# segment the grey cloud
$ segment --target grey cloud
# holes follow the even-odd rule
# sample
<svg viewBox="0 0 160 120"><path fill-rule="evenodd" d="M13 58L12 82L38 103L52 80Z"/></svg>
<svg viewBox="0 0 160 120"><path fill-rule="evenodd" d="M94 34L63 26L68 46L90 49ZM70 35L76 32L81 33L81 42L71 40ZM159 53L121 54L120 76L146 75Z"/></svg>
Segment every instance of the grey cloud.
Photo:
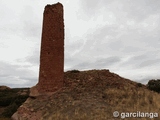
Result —
<svg viewBox="0 0 160 120"><path fill-rule="evenodd" d="M98 1L93 2L92 0L81 0L81 4L83 8L89 17L95 17L93 16L98 15L100 9L105 8L106 11L111 11L118 15L119 17L119 18L123 19L123 17L127 17L134 20L139 21L143 20L149 16L150 14L154 14L159 13L160 9L159 7L160 3L160 1L154 0L143 0L135 1L127 0L129 1L123 0L119 1L113 0L101 0L97 2Z"/></svg>
<svg viewBox="0 0 160 120"><path fill-rule="evenodd" d="M134 56L131 58L133 61L137 61L141 60L148 59L149 56L145 55L147 54L141 54L143 55L138 55Z"/></svg>
<svg viewBox="0 0 160 120"><path fill-rule="evenodd" d="M97 58L96 60L90 61L81 62L80 64L80 62L76 65L71 68L73 69L81 69L79 70L84 69L89 69L87 68L93 69L97 69L108 68L113 65L121 61L121 59L117 56L112 56L114 57L110 57L106 58L108 57L104 58Z"/></svg>
<svg viewBox="0 0 160 120"><path fill-rule="evenodd" d="M110 64L111 69L113 67L109 60L107 62L107 59L102 59L102 55L105 58L112 55L121 56L121 58L125 58L127 54L128 55L133 55L135 56L140 53L138 52L146 54L146 56L149 56L153 53L148 54L147 50L148 51L152 51L154 47L156 51L157 50L159 49L157 44L158 40L158 39L153 40L152 34L144 34L138 33L136 29L131 29L130 31L126 30L125 33L121 34L121 31L117 25L112 26L105 26L101 28L96 29L96 30L91 32L86 36L83 38L88 40L83 44L83 48L77 53L69 59L76 58L76 62L73 63L75 64L71 64L74 62L70 62L70 66L71 65L75 65L75 67L83 68L90 67L98 67L106 65L106 66ZM135 68L137 67L139 68L138 64L141 64L142 60L139 59L139 62L138 60L130 59L124 63L120 60L120 58L117 58L115 62L117 63L117 67L118 67L118 63L121 67L122 66L128 65ZM78 44L74 43L73 46L75 45L75 47L70 47L71 51L75 51L79 49L78 45L82 47L82 43ZM92 64L90 63L92 62L96 61L100 60L99 62ZM89 63L84 61L86 61L90 61L91 62ZM111 36L107 38L106 37L106 36ZM152 55L153 59L155 58ZM82 63L83 64L78 64L78 63ZM141 56L144 57L145 55ZM84 60L80 59L83 58ZM98 64L97 66L95 65Z"/></svg>
<svg viewBox="0 0 160 120"><path fill-rule="evenodd" d="M156 65L156 66L160 65L160 59L153 59L149 60L146 60L138 64L137 66L141 68L152 66Z"/></svg>
<svg viewBox="0 0 160 120"><path fill-rule="evenodd" d="M35 57L33 54L32 56L28 56L26 59L26 61L34 65L39 65L39 55L35 55Z"/></svg>
<svg viewBox="0 0 160 120"><path fill-rule="evenodd" d="M119 26L117 25L105 25L97 28L96 29L94 32L90 33L91 34L90 38L91 36L93 40L94 39L98 41L99 42L100 40L100 43L103 39L104 41L106 37L110 37L108 38L112 37L110 38L114 37L114 39L119 35L120 31L119 30Z"/></svg>
<svg viewBox="0 0 160 120"><path fill-rule="evenodd" d="M30 87L34 86L37 82L37 79L36 78L32 80L29 81L28 79L16 78L15 79L12 75L11 77L7 77L3 78L0 77L0 79L3 81L0 81L0 85L4 85L8 86L12 88L19 88Z"/></svg>
<svg viewBox="0 0 160 120"><path fill-rule="evenodd" d="M145 84L147 84L149 80L155 79L159 79L160 78L160 74L159 76L153 75L145 75L145 77L137 79L135 81Z"/></svg>
<svg viewBox="0 0 160 120"><path fill-rule="evenodd" d="M81 7L85 10L86 13L86 10L88 14L86 15L90 17L92 16L92 15L96 13L97 10L100 6L100 2L101 4L102 0L100 0L97 2L98 1L94 1L86 0L88 1L83 0L81 1L80 2Z"/></svg>
<svg viewBox="0 0 160 120"><path fill-rule="evenodd" d="M71 69L73 69L73 65L74 66L82 61L80 60L76 57L70 57L66 55L65 54L64 65L64 69L65 71Z"/></svg>
<svg viewBox="0 0 160 120"><path fill-rule="evenodd" d="M32 37L39 38L40 40L41 36L41 30L42 32L40 25L32 22L31 21L27 21L23 23L23 32L24 36L27 36L28 38Z"/></svg>
<svg viewBox="0 0 160 120"><path fill-rule="evenodd" d="M110 11L115 15L117 19L114 24L105 25L98 26L93 30L90 31L82 38L86 40L85 44L79 43L79 46L83 46L83 48L79 49L78 44L74 43L75 47L67 47L73 52L77 50L78 52L72 56L68 60L68 65L73 66L70 68L77 69L88 69L105 67L109 67L114 70L118 69L125 70L132 69L136 70L140 68L143 75L143 70L149 69L147 68L153 66L156 70L156 65L159 65L158 60L155 56L159 56L158 49L159 51L159 35L157 34L159 30L158 23L156 28L150 31L150 27L149 26L145 28L140 24L149 16L153 14L159 14L159 8L155 11L153 10L156 5L151 2L146 4L144 0L138 1L110 1L105 0L105 1L102 0L97 3L91 3L94 2L89 0L87 1L81 1L85 12L84 14L87 14L88 18L97 17L99 15L101 8L105 11ZM127 21L131 21L133 20L136 25L130 26L127 23ZM133 56L136 58L131 58L126 61L124 61L120 58L124 59L129 56ZM152 54L147 51L155 51L156 53L154 57ZM114 58L107 59L111 55L120 57ZM153 65L151 62L157 62ZM149 59L150 55L153 59ZM142 57L138 55L143 54ZM148 60L150 62L144 62ZM129 74L135 74L133 70L133 73ZM107 20L107 16L106 18L105 20ZM102 55L104 58L103 60ZM156 3L159 4L159 2ZM145 1L148 2L150 1ZM104 16L105 18L105 13Z"/></svg>
<svg viewBox="0 0 160 120"><path fill-rule="evenodd" d="M115 28L108 26L104 26L104 27L96 29L95 31L92 31L85 36L84 39L86 39L86 41L84 45L83 46L83 50L82 48L81 53L88 54L86 53L90 53L92 57L94 54L94 56L98 53L102 53L100 52L105 51L107 46L106 46L109 41L107 41L109 40L105 38L108 36L112 36L115 32L115 30L114 32Z"/></svg>
<svg viewBox="0 0 160 120"><path fill-rule="evenodd" d="M130 54L143 51L148 51L154 49L159 49L160 42L159 39L160 36L158 35L155 37L154 31L156 32L157 31L155 28L155 30L149 33L144 30L143 30L140 28L129 28L124 31L121 31L121 29L119 29L119 25L106 25L91 32L86 36L83 38L87 40L86 41L85 45L83 45L83 50L82 48L81 52L86 53L90 52L91 56L99 54L106 54L104 53L111 54L115 51L118 54L123 55L130 53ZM106 52L109 51L111 52L109 53ZM138 31L141 30L141 32Z"/></svg>
<svg viewBox="0 0 160 120"><path fill-rule="evenodd" d="M42 21L39 20L39 18L38 14L36 14L33 8L34 8L33 5L26 5L25 7L24 5L22 12L21 10L21 15L22 27L24 36L33 37L39 38L40 40L41 36L42 26Z"/></svg>
<svg viewBox="0 0 160 120"><path fill-rule="evenodd" d="M71 69L76 69L80 70L89 69L87 68L93 69L90 67L93 67L91 62L89 60L88 62L86 61L87 62L82 62L72 67Z"/></svg>
<svg viewBox="0 0 160 120"><path fill-rule="evenodd" d="M38 66L40 61L40 52L38 48L36 50L35 48L29 57L28 55L25 59L25 61L30 63L31 64L35 66Z"/></svg>
<svg viewBox="0 0 160 120"><path fill-rule="evenodd" d="M142 47L138 47L137 44L132 44L132 46L130 45L125 45L120 49L122 53L127 54L125 53L133 55L134 54L141 51L145 51L145 49L144 49L142 45Z"/></svg>
<svg viewBox="0 0 160 120"><path fill-rule="evenodd" d="M149 54L145 53L140 55L135 55L132 57L131 57L126 61L119 64L119 67L126 66L131 69L137 70L135 69L141 69L142 71L145 70L152 69L154 66L154 70L155 68L159 69L156 67L160 65L160 58L157 58L157 56L152 54L152 52L148 53Z"/></svg>
<svg viewBox="0 0 160 120"><path fill-rule="evenodd" d="M126 6L126 9L130 11L128 12L131 13L127 15L132 17L132 19L141 20L145 19L147 17L152 14L159 13L160 10L158 6L160 5L160 1L154 0L153 1L147 0L140 0L138 1L130 2L128 6Z"/></svg>
<svg viewBox="0 0 160 120"><path fill-rule="evenodd" d="M86 15L85 17L89 19L95 16L95 15L99 15L99 10L103 7L105 7L102 5L106 5L103 3L106 1L108 6L109 4L110 6L110 2L111 3L115 0L101 0L97 1L89 0L81 0L80 2L81 8L82 6L82 11L87 14Z"/></svg>
<svg viewBox="0 0 160 120"><path fill-rule="evenodd" d="M72 37L70 28L66 28L65 45L65 69L100 69L104 67L117 71L124 71L124 77L131 76L136 76L142 74L142 78L135 79L143 82L148 79L158 77L156 73L143 72L149 69L152 71L158 71L159 62L160 40L160 34L159 36L160 28L160 22L158 16L156 23L155 20L154 15L159 15L160 11L160 1L156 0L141 0L137 1L125 0L117 1L119 0L101 0L97 1L89 0L79 0L81 6L74 6L80 8L76 14L80 20L84 21L88 20L96 24L94 28L90 28L83 36ZM0 68L1 66L0 75L0 84L6 84L10 86L30 86L35 85L38 77L37 73L33 73L30 68L39 66L39 51L40 45L35 45L35 43L40 43L41 39L42 15L42 11L44 6L36 0L36 9L34 4L27 3L21 8L14 11L4 11L3 7L0 7L0 16L2 20L0 24L1 40L4 40L8 38L8 36L13 35L20 36L24 40L28 40L33 41L34 47L33 52L27 57L19 61L19 63L30 63L30 65L23 65L23 66L0 62ZM102 16L102 25L97 18ZM66 18L73 16L65 14ZM127 22L133 22L133 25L128 24ZM65 5L65 9L68 9L69 6ZM20 13L22 14L16 13L17 10L22 12ZM142 24L146 22L147 23L146 27ZM66 24L65 27L73 25ZM151 19L148 20L149 16ZM4 46L1 44L2 48ZM41 10L40 5L42 8ZM137 72L135 71L140 70Z"/></svg>
<svg viewBox="0 0 160 120"><path fill-rule="evenodd" d="M10 75L13 75L15 71L14 69L18 67L18 65L11 65L4 62L0 62L0 69L1 67L0 73L2 76L6 76L10 74L11 73L13 73ZM10 72L10 71L11 71L12 72Z"/></svg>
<svg viewBox="0 0 160 120"><path fill-rule="evenodd" d="M0 73L0 80L1 78L0 84L3 85L3 84L6 85L14 85L9 87L13 87L15 84L15 86L28 87L26 86L30 87L28 86L32 87L30 86L35 84L32 83L36 83L37 77L34 72L24 66L17 65L13 65L9 63L1 62L0 63L1 70Z"/></svg>
<svg viewBox="0 0 160 120"><path fill-rule="evenodd" d="M121 61L120 57L116 56L111 56L113 57L103 58L99 58L95 61L94 65L97 67L101 68L104 67L109 67L115 64L120 62Z"/></svg>
<svg viewBox="0 0 160 120"><path fill-rule="evenodd" d="M77 52L81 50L84 44L84 40L83 42L82 37L81 39L77 38L74 42L70 43L66 43L65 46L65 52L68 54L73 54L71 53ZM69 56L70 56L71 55L69 55Z"/></svg>

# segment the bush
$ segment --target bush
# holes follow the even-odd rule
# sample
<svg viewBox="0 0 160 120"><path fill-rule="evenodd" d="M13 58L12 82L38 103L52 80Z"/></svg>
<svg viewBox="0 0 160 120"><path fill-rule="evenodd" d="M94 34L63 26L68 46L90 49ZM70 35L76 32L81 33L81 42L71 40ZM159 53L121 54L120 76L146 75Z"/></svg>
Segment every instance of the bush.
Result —
<svg viewBox="0 0 160 120"><path fill-rule="evenodd" d="M137 83L138 88L139 87L140 87L144 86L140 83Z"/></svg>
<svg viewBox="0 0 160 120"><path fill-rule="evenodd" d="M10 104L5 110L2 114L2 116L6 117L10 117L14 114L12 113L15 113L20 105L25 102L25 101L28 97L28 95L23 96L19 95L20 96L16 96L14 100L13 100L11 104L10 102Z"/></svg>
<svg viewBox="0 0 160 120"><path fill-rule="evenodd" d="M75 73L79 73L81 71L77 70L71 70L68 72Z"/></svg>
<svg viewBox="0 0 160 120"><path fill-rule="evenodd" d="M24 96L18 95L20 96L16 96L18 97L14 100L14 104L15 102L19 107L24 101L25 103L25 100L30 96L26 95L22 95Z"/></svg>
<svg viewBox="0 0 160 120"><path fill-rule="evenodd" d="M3 107L10 105L13 100L13 98L9 96L8 97L4 97L0 99L0 106L4 106Z"/></svg>
<svg viewBox="0 0 160 120"><path fill-rule="evenodd" d="M5 90L0 90L0 105L1 107L5 107L5 111L4 109L3 113L0 113L0 120L1 120L1 118L9 117L10 118L17 110L20 105L28 98L29 94L29 89L27 88L28 89L24 88L13 88L15 89ZM28 90L27 94L25 95L21 95L17 93L24 90Z"/></svg>
<svg viewBox="0 0 160 120"><path fill-rule="evenodd" d="M11 117L17 110L19 106L18 105L14 103L14 104L11 105L7 107L3 113L2 112L2 116L9 117Z"/></svg>
<svg viewBox="0 0 160 120"><path fill-rule="evenodd" d="M148 90L149 89L157 92L160 93L160 79L156 79L158 80L149 80L149 81L147 85Z"/></svg>

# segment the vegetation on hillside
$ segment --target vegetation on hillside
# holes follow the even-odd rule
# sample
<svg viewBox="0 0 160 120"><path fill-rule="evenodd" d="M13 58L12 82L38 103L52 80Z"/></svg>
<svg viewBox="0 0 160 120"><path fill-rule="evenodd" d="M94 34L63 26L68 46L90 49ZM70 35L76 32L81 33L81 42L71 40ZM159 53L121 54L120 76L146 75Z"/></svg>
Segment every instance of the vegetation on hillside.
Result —
<svg viewBox="0 0 160 120"><path fill-rule="evenodd" d="M113 115L113 111L119 111L119 113L126 112L135 112L139 111L144 112L160 112L160 95L157 90L160 90L156 87L155 81L150 81L146 86L140 83L135 82L128 79L123 78L116 74L112 73L108 70L95 70L83 71L75 70L71 70L64 73L64 88L53 95L48 97L49 96L43 96L36 98L28 98L29 89L15 89L0 91L0 106L6 108L1 115L1 120L7 120L27 98L28 99L24 106L28 111L27 112L33 116L36 115L41 115L42 120L46 119L63 120L106 120L111 119L118 120L122 117L114 118ZM125 118L125 120L135 120L135 118ZM24 90L28 91L26 95L22 94ZM141 120L147 120L151 118L141 118ZM155 118L152 120L159 120L159 118ZM20 110L25 110L24 108ZM29 115L25 116L28 117Z"/></svg>
<svg viewBox="0 0 160 120"><path fill-rule="evenodd" d="M12 89L8 89L0 90L0 109L1 107L0 116L0 120L7 120L7 118L10 118L13 114L13 113L17 111L18 107L28 98L29 94L29 88L14 88Z"/></svg>
<svg viewBox="0 0 160 120"><path fill-rule="evenodd" d="M154 78L153 80L149 80L148 85L147 83L147 88L153 91L160 93L160 79L155 80Z"/></svg>

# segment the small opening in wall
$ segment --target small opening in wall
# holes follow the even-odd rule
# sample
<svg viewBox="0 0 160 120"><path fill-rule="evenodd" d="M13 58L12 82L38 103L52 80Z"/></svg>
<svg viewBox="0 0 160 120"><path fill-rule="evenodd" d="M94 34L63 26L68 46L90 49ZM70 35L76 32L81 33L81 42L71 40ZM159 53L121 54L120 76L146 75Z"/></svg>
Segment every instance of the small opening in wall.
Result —
<svg viewBox="0 0 160 120"><path fill-rule="evenodd" d="M50 52L47 53L50 54Z"/></svg>

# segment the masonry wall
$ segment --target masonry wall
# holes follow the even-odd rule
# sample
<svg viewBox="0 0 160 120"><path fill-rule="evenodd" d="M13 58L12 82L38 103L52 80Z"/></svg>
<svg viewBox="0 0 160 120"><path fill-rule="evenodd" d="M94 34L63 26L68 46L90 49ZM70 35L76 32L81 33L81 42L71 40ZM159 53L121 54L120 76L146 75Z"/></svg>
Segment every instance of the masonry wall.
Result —
<svg viewBox="0 0 160 120"><path fill-rule="evenodd" d="M40 92L53 92L63 87L63 76L64 62L64 25L63 12L63 8L62 4L58 3L57 4L49 5L46 6L44 12L43 17L43 21L42 36L41 43L40 62L40 68L39 75L38 90Z"/></svg>

